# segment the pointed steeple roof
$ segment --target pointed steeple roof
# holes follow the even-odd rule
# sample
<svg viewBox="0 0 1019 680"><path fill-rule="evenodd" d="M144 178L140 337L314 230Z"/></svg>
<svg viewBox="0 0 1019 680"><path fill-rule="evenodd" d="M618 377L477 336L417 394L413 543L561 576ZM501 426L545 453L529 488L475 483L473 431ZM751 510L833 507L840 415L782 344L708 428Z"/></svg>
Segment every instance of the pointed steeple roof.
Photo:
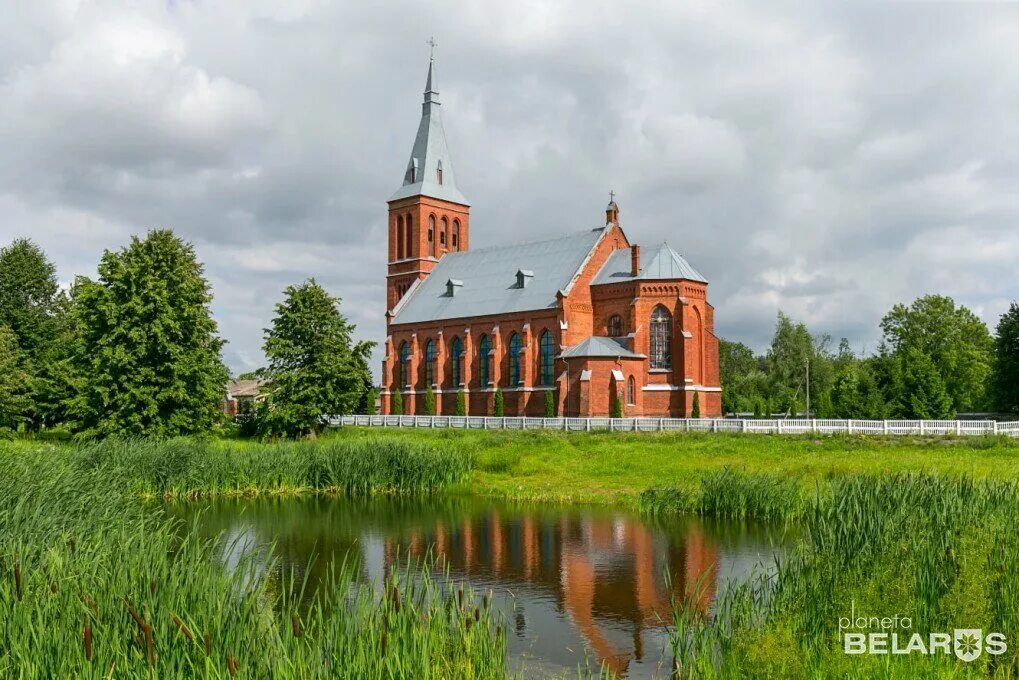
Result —
<svg viewBox="0 0 1019 680"><path fill-rule="evenodd" d="M392 195L390 201L421 195L465 205L470 204L457 187L452 163L446 140L441 117L441 106L434 85L434 59L430 59L423 101L421 118L401 188Z"/></svg>

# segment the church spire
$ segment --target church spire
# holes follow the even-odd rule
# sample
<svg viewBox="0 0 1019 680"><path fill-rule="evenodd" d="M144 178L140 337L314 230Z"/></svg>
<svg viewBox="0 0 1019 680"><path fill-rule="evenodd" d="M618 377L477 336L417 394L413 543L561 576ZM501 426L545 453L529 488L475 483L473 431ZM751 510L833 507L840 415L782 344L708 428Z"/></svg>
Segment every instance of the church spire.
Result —
<svg viewBox="0 0 1019 680"><path fill-rule="evenodd" d="M421 118L401 188L388 200L392 201L413 196L426 196L464 205L470 205L457 186L441 118L441 106L434 83L434 49L436 45L434 39L430 39L431 52L422 106Z"/></svg>

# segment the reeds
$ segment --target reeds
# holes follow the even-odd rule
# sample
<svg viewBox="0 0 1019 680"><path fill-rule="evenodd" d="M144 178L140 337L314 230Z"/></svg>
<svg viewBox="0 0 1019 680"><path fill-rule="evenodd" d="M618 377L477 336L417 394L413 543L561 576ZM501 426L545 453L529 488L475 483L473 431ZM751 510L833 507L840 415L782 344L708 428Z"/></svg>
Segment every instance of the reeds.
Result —
<svg viewBox="0 0 1019 680"><path fill-rule="evenodd" d="M268 459L249 464L254 472L242 485L229 485L219 476L228 465L245 465L239 452L229 452L230 461L215 458L208 464L180 443L149 448L142 461L134 461L122 444L91 447L68 458L65 452L0 449L0 677L37 678L175 677L266 678L385 677L498 678L506 675L504 626L486 603L469 590L460 597L446 596L443 576L408 568L377 587L357 581L353 568L336 568L312 596L303 596L300 573L284 573L271 562L242 558L238 564L224 565L216 543L175 525L156 505L141 506L136 492L184 494L203 489L196 479L220 479L226 489L268 480ZM358 450L367 459L351 465L341 460L348 451L310 450L319 467L295 463L298 452L281 450L283 468L295 477L276 477L277 484L296 482L312 487L331 485L350 491L428 490L461 473L463 466L435 462L430 452L413 451L410 459L431 467L423 471L392 463L393 449ZM381 468L355 481L353 470L362 471L373 461ZM169 454L166 462L157 461L158 452Z"/></svg>
<svg viewBox="0 0 1019 680"><path fill-rule="evenodd" d="M801 491L793 498L791 485L730 472L702 487L700 511L750 517L795 518L802 531L800 546L787 558L749 583L723 591L710 618L681 602L676 604L673 631L674 677L1017 677L1019 670L1019 490L1016 484L917 474L835 477L811 491ZM839 618L849 616L851 607L870 616L906 615L912 620L905 639L912 633L952 632L954 628L977 628L1006 634L1010 649L1006 654L963 664L952 655L845 655L838 629ZM709 492L719 501L703 502Z"/></svg>

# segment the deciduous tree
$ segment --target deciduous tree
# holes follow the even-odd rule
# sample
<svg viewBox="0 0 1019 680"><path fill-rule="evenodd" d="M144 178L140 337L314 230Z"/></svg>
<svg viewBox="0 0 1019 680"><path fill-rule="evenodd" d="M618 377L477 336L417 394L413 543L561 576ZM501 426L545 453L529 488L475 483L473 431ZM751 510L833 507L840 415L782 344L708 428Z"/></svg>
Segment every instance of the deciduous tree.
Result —
<svg viewBox="0 0 1019 680"><path fill-rule="evenodd" d="M993 405L999 411L1009 413L1019 413L1019 304L1013 302L1008 310L999 320L995 342L992 387Z"/></svg>
<svg viewBox="0 0 1019 680"><path fill-rule="evenodd" d="M261 373L267 381L266 396L258 410L259 431L272 436L299 436L317 433L326 423L328 416L352 414L371 384L368 362L373 342L355 342L353 338L354 327L339 311L339 299L329 295L313 278L297 286L289 286L284 292L284 301L276 305L276 315L265 334L264 351L269 364Z"/></svg>
<svg viewBox="0 0 1019 680"><path fill-rule="evenodd" d="M72 307L76 331L76 363L81 373L81 386L74 405L83 433L92 436L167 436L188 435L208 431L218 420L228 374L220 358L222 343L210 310L211 290L192 246L166 230L153 230L143 239L133 237L129 246L117 252L105 251L98 268L98 280L77 279Z"/></svg>

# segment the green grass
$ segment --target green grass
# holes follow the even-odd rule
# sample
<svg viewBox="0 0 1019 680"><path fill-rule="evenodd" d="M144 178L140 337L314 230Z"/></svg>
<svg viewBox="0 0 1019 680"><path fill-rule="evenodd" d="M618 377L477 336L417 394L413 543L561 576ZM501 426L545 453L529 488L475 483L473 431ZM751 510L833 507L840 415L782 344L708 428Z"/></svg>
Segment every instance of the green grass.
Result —
<svg viewBox="0 0 1019 680"><path fill-rule="evenodd" d="M681 433L573 433L530 431L470 431L387 429L384 435L408 442L429 443L474 451L476 467L469 488L472 493L533 500L637 504L642 493L648 488L671 487L692 490L699 488L701 476L727 469L797 479L802 487L808 490L820 481L848 474L884 475L905 472L925 472L982 479L1019 479L1019 440L1002 437L888 437ZM380 435L377 428L345 428L330 436L349 441Z"/></svg>

